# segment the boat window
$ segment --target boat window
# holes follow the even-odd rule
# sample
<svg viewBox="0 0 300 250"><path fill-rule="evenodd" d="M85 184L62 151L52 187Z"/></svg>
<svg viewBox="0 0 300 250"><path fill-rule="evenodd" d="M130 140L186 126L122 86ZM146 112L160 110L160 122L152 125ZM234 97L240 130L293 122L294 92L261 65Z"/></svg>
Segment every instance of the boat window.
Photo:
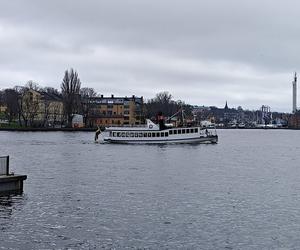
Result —
<svg viewBox="0 0 300 250"><path fill-rule="evenodd" d="M177 134L177 130L174 130L174 134Z"/></svg>
<svg viewBox="0 0 300 250"><path fill-rule="evenodd" d="M173 134L173 130L170 130L169 133L171 136Z"/></svg>
<svg viewBox="0 0 300 250"><path fill-rule="evenodd" d="M146 137L147 137L147 133L144 133L143 136Z"/></svg>
<svg viewBox="0 0 300 250"><path fill-rule="evenodd" d="M198 133L198 128L195 128L195 133Z"/></svg>
<svg viewBox="0 0 300 250"><path fill-rule="evenodd" d="M168 132L165 132L165 137L168 137Z"/></svg>
<svg viewBox="0 0 300 250"><path fill-rule="evenodd" d="M139 137L143 137L143 133L139 133Z"/></svg>
<svg viewBox="0 0 300 250"><path fill-rule="evenodd" d="M126 137L129 137L129 132L126 132Z"/></svg>
<svg viewBox="0 0 300 250"><path fill-rule="evenodd" d="M110 131L109 136L112 137L112 132L111 133Z"/></svg>
<svg viewBox="0 0 300 250"><path fill-rule="evenodd" d="M190 129L190 132L193 133L194 133L194 129Z"/></svg>
<svg viewBox="0 0 300 250"><path fill-rule="evenodd" d="M125 137L125 132L122 132L121 135L121 137Z"/></svg>
<svg viewBox="0 0 300 250"><path fill-rule="evenodd" d="M164 132L161 132L161 137L164 137Z"/></svg>
<svg viewBox="0 0 300 250"><path fill-rule="evenodd" d="M135 137L138 137L138 133L135 133Z"/></svg>
<svg viewBox="0 0 300 250"><path fill-rule="evenodd" d="M155 137L155 133L152 133L152 137Z"/></svg>
<svg viewBox="0 0 300 250"><path fill-rule="evenodd" d="M160 137L160 133L158 133L160 132L156 133L156 137Z"/></svg>
<svg viewBox="0 0 300 250"><path fill-rule="evenodd" d="M134 133L132 131L130 134L130 137L134 137Z"/></svg>
<svg viewBox="0 0 300 250"><path fill-rule="evenodd" d="M116 132L113 132L113 137L116 137Z"/></svg>
<svg viewBox="0 0 300 250"><path fill-rule="evenodd" d="M184 129L182 129L182 134L185 134L186 130Z"/></svg>
<svg viewBox="0 0 300 250"><path fill-rule="evenodd" d="M120 132L117 132L117 137L120 137Z"/></svg>
<svg viewBox="0 0 300 250"><path fill-rule="evenodd" d="M179 128L178 133L179 134L181 134L181 130Z"/></svg>
<svg viewBox="0 0 300 250"><path fill-rule="evenodd" d="M190 133L190 129L186 129L186 133Z"/></svg>
<svg viewBox="0 0 300 250"><path fill-rule="evenodd" d="M151 133L148 133L148 137L151 137Z"/></svg>

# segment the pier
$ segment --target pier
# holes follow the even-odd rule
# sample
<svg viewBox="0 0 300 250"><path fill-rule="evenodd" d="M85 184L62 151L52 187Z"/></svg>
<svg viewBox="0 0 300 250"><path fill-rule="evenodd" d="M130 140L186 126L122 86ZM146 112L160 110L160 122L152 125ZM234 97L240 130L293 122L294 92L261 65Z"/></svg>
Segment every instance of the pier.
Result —
<svg viewBox="0 0 300 250"><path fill-rule="evenodd" d="M9 168L9 156L1 156L0 159L0 195L13 193L17 194L21 194L23 191L23 181L27 179L27 175L15 175L14 173L10 173Z"/></svg>

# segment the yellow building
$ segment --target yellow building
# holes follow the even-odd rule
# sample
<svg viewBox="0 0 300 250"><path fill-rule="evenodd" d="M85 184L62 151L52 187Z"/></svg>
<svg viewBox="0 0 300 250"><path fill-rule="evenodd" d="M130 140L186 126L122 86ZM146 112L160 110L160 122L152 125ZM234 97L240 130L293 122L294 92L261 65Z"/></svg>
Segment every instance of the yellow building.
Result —
<svg viewBox="0 0 300 250"><path fill-rule="evenodd" d="M87 118L90 126L110 126L114 125L118 126L125 125L137 125L143 123L143 97L135 97L134 95L131 97L114 97L114 94L110 97L104 97L102 94L101 97L97 97L89 98L89 102L90 108L89 113Z"/></svg>
<svg viewBox="0 0 300 250"><path fill-rule="evenodd" d="M55 93L51 93L29 89L24 94L22 100L22 111L24 119L24 122L26 125L33 126L33 125L47 127L53 127L59 125L63 122L64 115L63 110L63 104L61 96Z"/></svg>

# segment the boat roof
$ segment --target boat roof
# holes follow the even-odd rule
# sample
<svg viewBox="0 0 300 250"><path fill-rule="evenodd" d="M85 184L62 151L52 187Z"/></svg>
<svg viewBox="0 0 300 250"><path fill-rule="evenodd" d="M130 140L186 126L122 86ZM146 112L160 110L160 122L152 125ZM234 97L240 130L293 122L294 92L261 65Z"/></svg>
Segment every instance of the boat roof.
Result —
<svg viewBox="0 0 300 250"><path fill-rule="evenodd" d="M107 127L106 130L116 130L120 131L124 130L129 131L129 130L136 131L142 131L146 130L153 131L158 131L160 130L158 125L154 123L149 119L146 119L146 124L144 125L126 126L120 127L116 127L110 126L112 127Z"/></svg>
<svg viewBox="0 0 300 250"><path fill-rule="evenodd" d="M149 119L146 119L146 124L144 125L126 126L114 126L108 127L104 130L109 131L147 131L160 131L160 129L158 125L154 123ZM173 129L181 129L200 128L199 126L195 126L193 127L168 127L164 130Z"/></svg>

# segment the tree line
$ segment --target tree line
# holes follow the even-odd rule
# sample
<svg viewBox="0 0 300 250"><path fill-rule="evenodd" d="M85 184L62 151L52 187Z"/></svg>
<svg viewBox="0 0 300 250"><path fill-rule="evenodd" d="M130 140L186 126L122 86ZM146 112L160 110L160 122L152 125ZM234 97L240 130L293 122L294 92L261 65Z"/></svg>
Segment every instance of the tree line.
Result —
<svg viewBox="0 0 300 250"><path fill-rule="evenodd" d="M52 87L40 87L39 84L32 81L27 82L24 86L16 86L8 89L0 90L0 105L1 105L6 107L6 111L0 114L0 119L6 119L9 123L14 122L18 122L19 126L29 127L38 126L45 127L50 114L50 110L49 103L44 102L43 109L43 121L38 125L34 123L37 114L40 107L38 101L28 95L29 90L32 90L45 93L52 96L55 96L61 100L63 104L63 119L61 119L61 125L70 127L72 123L73 114L83 114L85 126L87 125L92 105L90 101L92 97L100 96L93 88L85 87L81 88L81 81L76 71L72 69L65 71L60 90ZM179 110L184 109L187 114L191 114L191 106L181 101L177 101L173 100L173 96L167 92L162 92L157 94L154 98L148 100L144 103L143 114L145 118L151 118L155 119L156 115L161 112L167 117L171 116ZM51 110L51 115L54 120L53 115L58 114L58 107L52 105Z"/></svg>

